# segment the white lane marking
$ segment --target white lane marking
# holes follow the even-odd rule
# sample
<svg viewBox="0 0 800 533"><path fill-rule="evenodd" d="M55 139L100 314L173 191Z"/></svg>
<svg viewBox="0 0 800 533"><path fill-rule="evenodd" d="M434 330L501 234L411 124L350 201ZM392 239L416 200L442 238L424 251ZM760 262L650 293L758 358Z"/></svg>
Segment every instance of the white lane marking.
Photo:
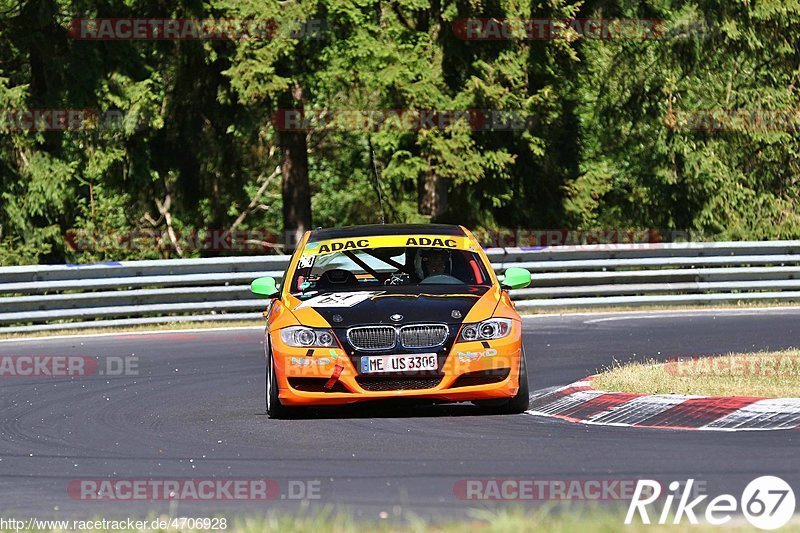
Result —
<svg viewBox="0 0 800 533"><path fill-rule="evenodd" d="M708 424L703 427L710 428L738 429L743 425L754 427L765 425L770 429L791 429L800 426L800 398L772 398L757 401Z"/></svg>
<svg viewBox="0 0 800 533"><path fill-rule="evenodd" d="M792 426L788 427L718 427L704 426L692 429L678 428L671 428L667 426L655 429L660 430L696 431L738 432L749 431L768 431L789 430L796 429ZM614 422L600 422L592 420L578 420L577 423L586 425L597 426L615 427L620 428L630 428L635 427L628 423ZM555 416L532 410L528 410L524 414L532 416L538 416L548 418L556 418ZM636 428L639 429L654 429L652 428ZM563 422L563 419L558 419Z"/></svg>
<svg viewBox="0 0 800 533"><path fill-rule="evenodd" d="M706 310L667 311L661 312L651 312L653 311L639 312L633 311L628 313L612 316L592 319L583 321L584 324L599 323L613 321L648 319L679 318L703 317L711 315L723 317L741 316L770 314L773 315L779 315L783 314L792 315L800 312L800 307L796 306L789 306L785 307L780 307L736 309L714 308Z"/></svg>
<svg viewBox="0 0 800 533"><path fill-rule="evenodd" d="M570 388L577 387L587 387L591 386L592 382L588 380L584 381L579 381L563 386L554 387L551 392L557 392L565 390Z"/></svg>
<svg viewBox="0 0 800 533"><path fill-rule="evenodd" d="M535 391L529 395L529 400L531 402L546 396L555 392L558 390L561 390L565 387L559 386L554 386Z"/></svg>
<svg viewBox="0 0 800 533"><path fill-rule="evenodd" d="M253 329L264 330L264 326L243 326L227 327L222 324L218 327L182 329L154 330L140 331L122 331L87 334L60 335L20 338L16 338L0 339L0 343L29 342L70 339L78 339L98 337L140 335L170 334L181 333L192 333L213 332L239 330L248 330Z"/></svg>
<svg viewBox="0 0 800 533"><path fill-rule="evenodd" d="M710 431L731 432L754 431L772 431L794 429L791 427L777 427L743 428L713 427L703 426L696 428L673 428L669 426L663 426L665 427L653 428L644 427L639 429L652 429L661 430L663 429L676 431ZM578 421L583 424L597 426L633 427L636 427L629 424L619 423L609 423L588 420L584 421Z"/></svg>
<svg viewBox="0 0 800 533"><path fill-rule="evenodd" d="M800 424L800 398L772 398L758 401L704 426L693 428L694 430L731 432L744 431L767 431L796 429ZM688 400L709 397L693 395L651 395L634 398L584 420L576 420L581 424L597 426L634 427L652 417ZM561 413L609 392L592 389L573 393L569 395L555 399L550 403L538 408L525 411L527 415L555 418ZM592 383L583 381L558 388L550 388L535 392L531 400L541 399L550 394L570 387ZM671 429L668 425L661 429ZM683 430L687 428L676 428Z"/></svg>
<svg viewBox="0 0 800 533"><path fill-rule="evenodd" d="M690 399L701 398L704 396L674 395L650 395L634 398L627 402L617 405L606 411L593 416L589 420L596 423L612 423L624 425L634 425L642 422L653 416L663 413L674 406L684 402Z"/></svg>
<svg viewBox="0 0 800 533"><path fill-rule="evenodd" d="M551 402L547 403L535 410L530 410L526 412L534 414L553 415L558 415L563 412L567 411L601 395L605 394L605 391L590 390L586 391L580 391L555 399Z"/></svg>

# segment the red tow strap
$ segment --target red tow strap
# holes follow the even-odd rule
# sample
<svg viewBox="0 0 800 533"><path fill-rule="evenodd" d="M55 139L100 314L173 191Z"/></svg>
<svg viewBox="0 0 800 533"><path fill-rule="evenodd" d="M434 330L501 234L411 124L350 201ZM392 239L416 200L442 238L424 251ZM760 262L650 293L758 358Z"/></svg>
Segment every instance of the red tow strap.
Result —
<svg viewBox="0 0 800 533"><path fill-rule="evenodd" d="M325 383L324 388L327 390L331 390L338 381L342 372L344 369L344 367L340 365L336 365L332 374L329 380Z"/></svg>

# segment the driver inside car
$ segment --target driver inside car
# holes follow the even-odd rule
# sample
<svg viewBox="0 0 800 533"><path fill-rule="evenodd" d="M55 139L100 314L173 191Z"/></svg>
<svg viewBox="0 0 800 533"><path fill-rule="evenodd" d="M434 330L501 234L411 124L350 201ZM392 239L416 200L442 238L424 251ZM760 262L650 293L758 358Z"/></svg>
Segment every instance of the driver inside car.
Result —
<svg viewBox="0 0 800 533"><path fill-rule="evenodd" d="M452 259L451 254L448 250L436 249L423 250L418 251L418 265L417 272L420 277L422 283L429 284L438 283L449 284L460 283L462 281L452 275Z"/></svg>
<svg viewBox="0 0 800 533"><path fill-rule="evenodd" d="M423 256L422 261L424 271L427 273L426 277L428 277L445 274L447 259L447 252L440 250L432 250Z"/></svg>

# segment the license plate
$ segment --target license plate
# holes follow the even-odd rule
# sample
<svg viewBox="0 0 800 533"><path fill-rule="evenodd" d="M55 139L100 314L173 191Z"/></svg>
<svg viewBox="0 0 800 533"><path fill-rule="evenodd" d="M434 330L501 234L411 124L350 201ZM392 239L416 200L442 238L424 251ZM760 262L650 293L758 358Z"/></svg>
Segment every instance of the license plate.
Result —
<svg viewBox="0 0 800 533"><path fill-rule="evenodd" d="M410 354L404 355L366 356L361 358L361 373L380 373L397 372L437 370L438 366L437 354Z"/></svg>

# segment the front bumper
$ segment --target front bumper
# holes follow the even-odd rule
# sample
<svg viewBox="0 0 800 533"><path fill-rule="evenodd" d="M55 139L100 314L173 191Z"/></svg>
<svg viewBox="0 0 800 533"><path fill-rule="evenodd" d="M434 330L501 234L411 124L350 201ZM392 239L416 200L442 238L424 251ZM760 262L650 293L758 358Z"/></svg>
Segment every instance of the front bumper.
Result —
<svg viewBox="0 0 800 533"><path fill-rule="evenodd" d="M434 373L400 373L390 376L360 373L349 356L341 349L320 348L310 349L289 347L282 343L279 335L272 335L272 348L281 404L288 406L335 405L391 398L413 398L452 402L511 398L518 392L521 349L521 323L514 321L510 335L502 339L483 341L455 343L438 371ZM324 388L336 373L341 373L333 386Z"/></svg>

